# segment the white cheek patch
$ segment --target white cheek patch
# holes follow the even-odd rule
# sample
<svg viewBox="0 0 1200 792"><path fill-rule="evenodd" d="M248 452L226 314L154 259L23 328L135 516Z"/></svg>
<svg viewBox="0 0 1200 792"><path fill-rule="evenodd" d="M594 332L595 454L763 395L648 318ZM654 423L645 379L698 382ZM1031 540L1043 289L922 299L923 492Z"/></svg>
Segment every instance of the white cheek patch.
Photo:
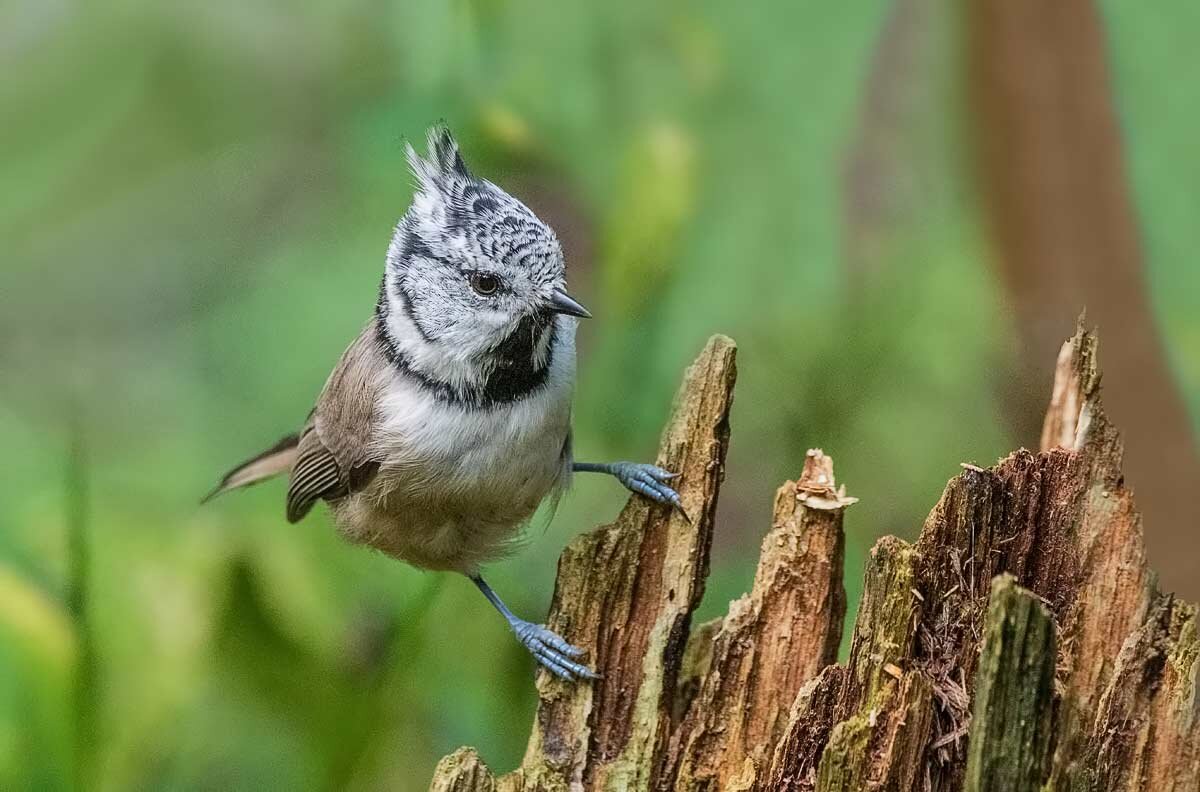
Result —
<svg viewBox="0 0 1200 792"><path fill-rule="evenodd" d="M475 312L475 317L481 326L491 331L495 331L506 329L509 325L513 324L511 314L507 312L494 308L485 308Z"/></svg>

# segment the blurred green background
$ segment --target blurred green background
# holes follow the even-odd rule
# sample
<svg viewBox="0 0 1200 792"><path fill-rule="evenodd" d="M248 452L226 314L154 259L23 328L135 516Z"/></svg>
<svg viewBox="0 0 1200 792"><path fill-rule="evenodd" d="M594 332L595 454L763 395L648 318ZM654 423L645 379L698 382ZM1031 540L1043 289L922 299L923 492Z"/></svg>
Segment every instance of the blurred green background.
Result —
<svg viewBox="0 0 1200 792"><path fill-rule="evenodd" d="M1200 416L1200 145L1194 38L1200 11L1192 0L1069 2L1023 30L986 15L998 4L918 0L836 3L553 3L530 0L281 2L19 1L0 5L0 732L0 789L422 789L441 754L470 743L500 772L520 761L535 702L532 661L466 579L423 573L339 541L322 509L296 527L284 522L279 481L198 508L197 500L228 467L298 426L336 358L372 310L391 227L410 200L402 144L442 118L457 132L471 167L521 197L557 228L568 252L569 283L597 318L582 327L575 441L581 457L651 459L681 370L714 331L741 343L733 441L703 619L748 588L775 486L798 473L806 447L823 446L858 504L848 513L847 587L856 601L864 553L883 532L912 537L961 460L988 464L1019 445L1034 445L1054 357L1084 304L1100 327L1110 405L1130 439L1129 476L1143 498L1151 556L1166 584L1196 599L1195 512L1170 494L1197 482L1193 439ZM522 553L489 573L516 612L538 619L548 605L558 551L576 533L613 518L625 495L614 482L584 477ZM1022 46L1066 53L1060 62L1021 57ZM1104 241L1113 228L1130 230L1131 249ZM1004 66L1018 62L1059 76L1058 82ZM1053 181L1041 194L1020 179ZM1078 231L1047 242L1046 228Z"/></svg>

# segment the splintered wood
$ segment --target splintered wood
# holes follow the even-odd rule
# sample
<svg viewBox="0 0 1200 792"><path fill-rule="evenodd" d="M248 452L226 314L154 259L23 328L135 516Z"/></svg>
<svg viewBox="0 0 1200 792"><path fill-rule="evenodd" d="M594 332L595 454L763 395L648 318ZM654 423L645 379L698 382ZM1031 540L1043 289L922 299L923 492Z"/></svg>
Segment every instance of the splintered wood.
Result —
<svg viewBox="0 0 1200 792"><path fill-rule="evenodd" d="M431 789L449 792L532 792L536 790L896 790L1197 792L1200 788L1200 653L1196 608L1159 592L1145 561L1141 522L1121 473L1122 442L1102 409L1096 338L1081 327L1060 354L1040 452L1018 451L989 468L966 464L949 483L913 545L887 536L872 549L846 663L835 664L846 606L843 579L843 510L855 501L834 479L832 461L819 451L810 451L799 479L780 487L752 588L720 619L692 627L690 615L701 598L727 445L735 370L735 345L723 336L712 339L685 377L659 455L659 464L682 473L677 483L691 520L633 497L615 522L578 538L562 554L549 625L587 651L602 680L572 686L539 671L539 705L525 759L517 770L496 778L472 749L461 749L439 763Z"/></svg>

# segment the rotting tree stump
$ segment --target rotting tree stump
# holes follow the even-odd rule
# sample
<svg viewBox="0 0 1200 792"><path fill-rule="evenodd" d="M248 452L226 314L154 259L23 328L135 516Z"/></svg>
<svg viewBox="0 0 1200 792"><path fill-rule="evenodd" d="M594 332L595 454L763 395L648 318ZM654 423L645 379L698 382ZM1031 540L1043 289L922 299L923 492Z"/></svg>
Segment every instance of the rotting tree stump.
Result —
<svg viewBox="0 0 1200 792"><path fill-rule="evenodd" d="M431 789L447 792L532 792L536 790L968 790L972 792L1082 792L1094 790L1200 791L1200 649L1196 607L1159 592L1145 559L1141 523L1121 474L1122 442L1102 410L1095 336L1081 328L1062 348L1039 452L1018 450L989 469L964 464L930 514L915 544L884 536L872 549L847 663L834 665L844 612L842 513L853 500L835 485L830 458L810 451L799 479L780 488L751 592L732 603L725 618L693 627L689 619L703 592L713 521L729 435L728 418L736 372L734 343L715 336L686 374L657 462L680 473L679 490L692 521L633 497L615 522L575 539L562 555L548 624L588 653L603 678L591 684L565 684L543 671L537 677L540 702L525 758L518 769L497 779L471 748L461 749L440 762Z"/></svg>

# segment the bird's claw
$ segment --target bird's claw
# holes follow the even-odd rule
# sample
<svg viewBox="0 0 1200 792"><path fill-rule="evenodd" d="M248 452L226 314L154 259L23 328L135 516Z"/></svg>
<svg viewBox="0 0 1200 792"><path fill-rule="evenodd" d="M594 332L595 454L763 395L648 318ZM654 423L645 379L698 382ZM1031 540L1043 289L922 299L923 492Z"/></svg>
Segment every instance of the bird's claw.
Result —
<svg viewBox="0 0 1200 792"><path fill-rule="evenodd" d="M651 464L626 462L619 462L613 464L613 474L627 489L645 496L658 503L674 506L690 523L690 519L683 509L679 494L666 483L679 475Z"/></svg>
<svg viewBox="0 0 1200 792"><path fill-rule="evenodd" d="M519 641L527 648L538 662L556 676L571 683L580 679L596 679L600 676L586 666L573 660L583 655L583 650L568 643L555 633L544 626L518 620L513 623L513 628Z"/></svg>

